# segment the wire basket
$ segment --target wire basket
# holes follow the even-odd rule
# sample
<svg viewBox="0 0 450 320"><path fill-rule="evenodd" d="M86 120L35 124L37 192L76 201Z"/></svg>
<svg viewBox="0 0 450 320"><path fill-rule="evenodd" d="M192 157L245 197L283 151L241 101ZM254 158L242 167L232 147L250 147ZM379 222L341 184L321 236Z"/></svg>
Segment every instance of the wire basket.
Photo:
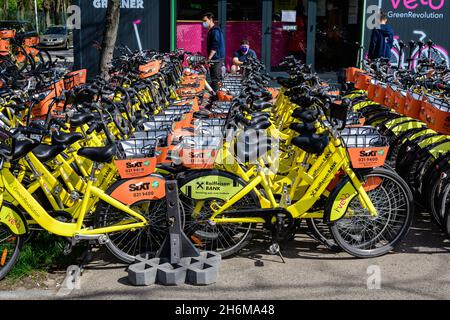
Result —
<svg viewBox="0 0 450 320"><path fill-rule="evenodd" d="M353 168L367 168L380 167L384 165L389 148L388 139L380 134L378 132L375 128L365 127L357 127L353 128L347 128L345 133L341 134L342 140L348 151Z"/></svg>
<svg viewBox="0 0 450 320"><path fill-rule="evenodd" d="M214 166L215 160L222 145L223 139L218 137L184 137L182 141L177 148L176 153L172 152L172 159L175 159L183 165L184 167L192 169L212 169Z"/></svg>
<svg viewBox="0 0 450 320"><path fill-rule="evenodd" d="M136 139L132 139L124 140L119 142L119 150L118 159L127 159L151 157L155 157L155 152L157 145L157 139L134 138Z"/></svg>
<svg viewBox="0 0 450 320"><path fill-rule="evenodd" d="M145 122L143 125L145 131L156 131L167 130L172 131L174 127L174 122L171 120L167 121L160 121L156 122L156 121L149 122Z"/></svg>

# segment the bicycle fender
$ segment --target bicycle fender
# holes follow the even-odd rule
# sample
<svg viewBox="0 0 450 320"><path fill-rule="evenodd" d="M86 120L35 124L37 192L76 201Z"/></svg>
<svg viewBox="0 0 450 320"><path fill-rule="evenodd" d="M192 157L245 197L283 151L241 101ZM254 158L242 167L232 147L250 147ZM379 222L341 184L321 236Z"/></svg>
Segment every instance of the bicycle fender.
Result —
<svg viewBox="0 0 450 320"><path fill-rule="evenodd" d="M3 202L0 212L0 222L8 227L14 234L19 235L25 235L28 231L26 222L19 210L12 205L6 202Z"/></svg>
<svg viewBox="0 0 450 320"><path fill-rule="evenodd" d="M341 219L346 213L349 205L351 201L358 195L358 191L357 191L348 177L345 177L338 185L333 191L330 195L328 204L326 208L324 218L325 222L335 222Z"/></svg>
<svg viewBox="0 0 450 320"><path fill-rule="evenodd" d="M153 174L145 177L130 179L120 180L113 185L110 189L112 190L110 196L126 205L131 205L137 202L145 200L159 200L165 198L166 194L165 185L165 180L162 176Z"/></svg>
<svg viewBox="0 0 450 320"><path fill-rule="evenodd" d="M379 105L371 101L361 101L363 102L359 102L353 105L353 109L355 112L360 110L366 107L374 105Z"/></svg>

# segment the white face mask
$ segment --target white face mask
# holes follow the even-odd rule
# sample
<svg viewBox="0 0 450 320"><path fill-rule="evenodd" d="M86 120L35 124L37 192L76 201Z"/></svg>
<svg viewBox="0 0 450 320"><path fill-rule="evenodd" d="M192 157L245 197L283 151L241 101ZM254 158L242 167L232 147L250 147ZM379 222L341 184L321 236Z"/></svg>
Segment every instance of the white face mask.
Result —
<svg viewBox="0 0 450 320"><path fill-rule="evenodd" d="M209 26L208 22L202 22L203 27L205 28L209 28Z"/></svg>

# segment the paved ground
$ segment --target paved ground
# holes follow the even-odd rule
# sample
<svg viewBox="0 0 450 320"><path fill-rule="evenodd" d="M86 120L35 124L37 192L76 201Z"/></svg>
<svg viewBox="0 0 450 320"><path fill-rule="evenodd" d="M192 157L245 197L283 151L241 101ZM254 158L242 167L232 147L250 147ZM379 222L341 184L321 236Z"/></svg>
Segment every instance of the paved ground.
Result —
<svg viewBox="0 0 450 320"><path fill-rule="evenodd" d="M427 216L421 216L415 223L403 245L394 253L375 259L364 260L354 259L343 253L332 253L305 236L299 236L283 249L286 264L282 263L279 257L265 254L266 246L258 242L250 245L251 252L246 252L237 257L222 262L218 284L201 287L186 285L175 287L165 287L157 285L146 287L135 287L128 285L126 267L115 262L98 260L88 266L81 278L81 289L65 292L70 294L60 297L71 299L256 299L450 299L450 243L429 220ZM13 292L2 292L0 298L26 298L37 299L56 298L56 290L44 291L20 291ZM369 289L367 284L370 274L380 271L381 289ZM264 263L264 267L256 267L254 262L260 258ZM377 281L369 281L372 287Z"/></svg>

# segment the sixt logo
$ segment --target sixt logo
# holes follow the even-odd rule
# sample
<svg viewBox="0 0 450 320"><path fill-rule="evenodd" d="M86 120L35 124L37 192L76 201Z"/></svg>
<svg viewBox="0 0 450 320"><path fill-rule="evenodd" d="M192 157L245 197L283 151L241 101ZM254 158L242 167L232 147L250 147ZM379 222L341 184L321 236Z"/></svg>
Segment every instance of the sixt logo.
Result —
<svg viewBox="0 0 450 320"><path fill-rule="evenodd" d="M151 183L147 183L141 182L140 183L134 184L130 184L129 187L129 191L133 192L137 191L141 191L150 190Z"/></svg>
<svg viewBox="0 0 450 320"><path fill-rule="evenodd" d="M148 166L150 165L150 161L143 161L145 162L139 161L133 161L135 162L130 162L126 163L126 166L128 169L133 168L140 168L144 166Z"/></svg>
<svg viewBox="0 0 450 320"><path fill-rule="evenodd" d="M126 167L129 168L140 168L144 165L143 164L142 162L133 162L129 163L126 163Z"/></svg>
<svg viewBox="0 0 450 320"><path fill-rule="evenodd" d="M366 151L362 150L360 153L360 156L363 157L375 157L377 155L377 151L372 151L370 150Z"/></svg>

